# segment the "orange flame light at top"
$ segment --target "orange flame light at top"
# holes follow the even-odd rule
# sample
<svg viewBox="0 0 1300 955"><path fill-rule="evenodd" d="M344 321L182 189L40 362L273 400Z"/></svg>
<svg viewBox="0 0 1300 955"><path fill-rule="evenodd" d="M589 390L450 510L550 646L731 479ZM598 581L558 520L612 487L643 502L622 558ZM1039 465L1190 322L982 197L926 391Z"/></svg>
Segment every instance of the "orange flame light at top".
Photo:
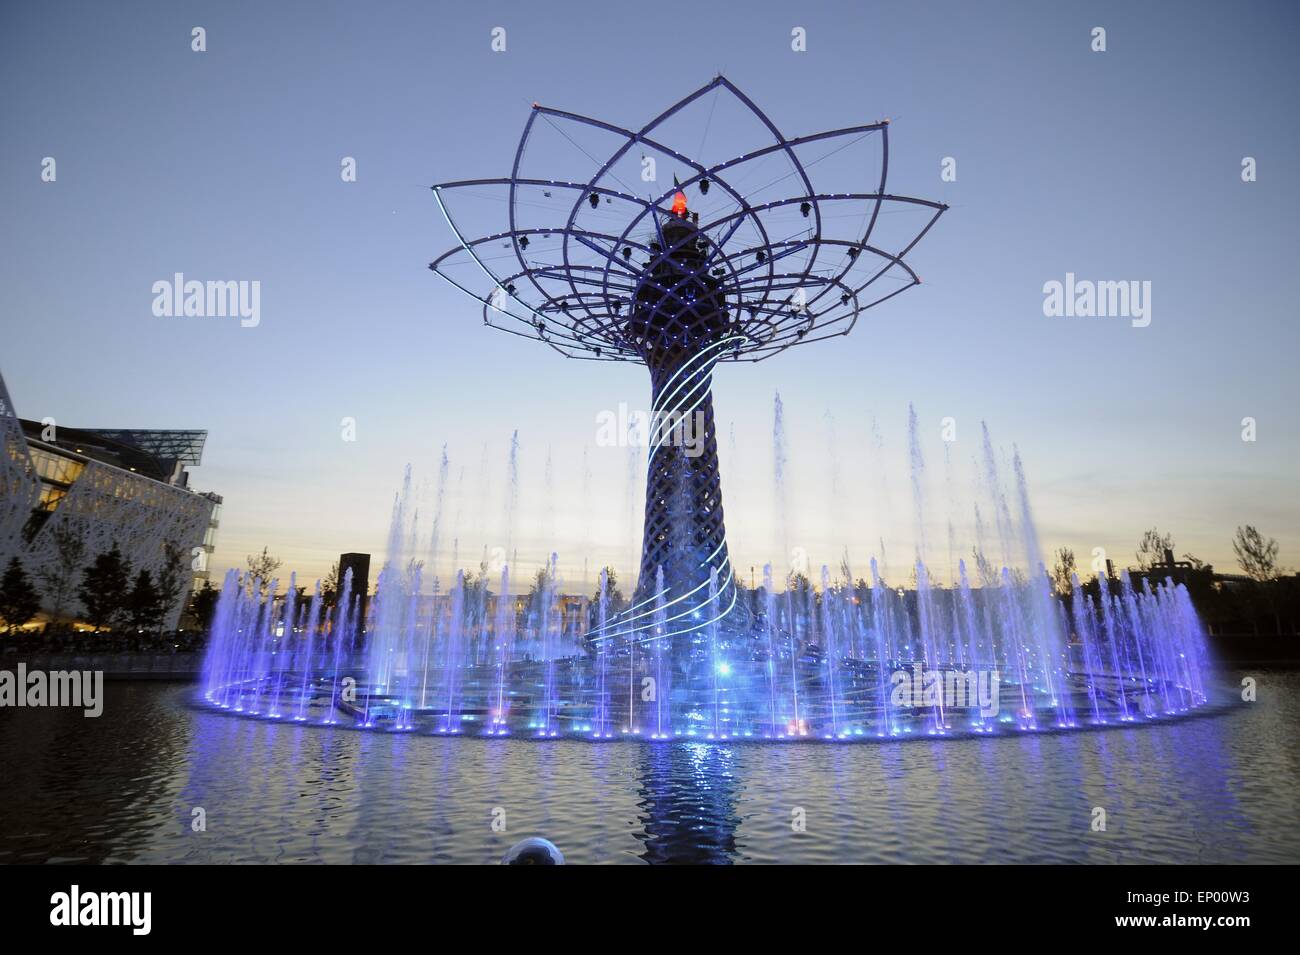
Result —
<svg viewBox="0 0 1300 955"><path fill-rule="evenodd" d="M684 218L687 211L687 201L683 192L679 191L674 195L671 207L672 214L680 218Z"/></svg>

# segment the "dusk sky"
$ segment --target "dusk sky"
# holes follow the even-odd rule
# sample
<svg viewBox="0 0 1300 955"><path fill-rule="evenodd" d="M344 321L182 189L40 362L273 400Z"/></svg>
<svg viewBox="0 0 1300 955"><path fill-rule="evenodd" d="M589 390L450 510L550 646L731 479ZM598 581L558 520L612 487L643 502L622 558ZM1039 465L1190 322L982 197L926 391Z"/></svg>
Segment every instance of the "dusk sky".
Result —
<svg viewBox="0 0 1300 955"><path fill-rule="evenodd" d="M1236 570L1230 542L1239 523L1279 539L1283 565L1300 565L1295 277L1300 251L1297 7L1281 3L1010 4L829 2L801 5L758 0L737 17L702 3L155 3L147 16L96 3L6 4L0 14L4 144L0 151L0 366L19 415L87 428L204 428L210 436L191 486L225 496L215 572L266 546L303 575L323 575L341 551L383 553L391 504L405 468L432 485L444 443L451 461L444 517L467 567L500 534L510 433L519 429L519 552L526 573L554 548L569 583L581 582L583 560L626 568L640 537L641 487L628 488L628 449L596 446L596 415L649 403L649 377L637 365L569 362L538 343L483 329L479 308L426 269L454 241L428 186L445 180L506 175L533 101L636 127L722 72L791 136L890 117L890 191L952 204L909 258L925 283L862 315L852 335L716 372L714 389L728 534L739 573L774 558L773 393L786 407L790 541L835 567L843 547L862 563L884 543L895 563L913 547L906 419L914 404L926 455L927 524L955 523L958 554L970 552L968 500L983 420L1000 448L1023 456L1044 553L1069 545L1084 563L1097 546L1125 565L1150 525L1223 572ZM152 284L180 272L190 279L260 281L261 320L154 316ZM1087 280L1151 282L1151 319L1045 316L1043 285L1070 273ZM356 157L357 182L341 180L342 158ZM207 52L190 50L194 26L206 28ZM506 28L507 51L492 52L491 29ZM1256 159L1258 181L1242 182L1243 157ZM791 51L793 28L807 30L807 52ZM44 157L57 160L57 181L41 181ZM940 440L943 418L956 419L956 442ZM943 158L956 159L957 181L941 181ZM1090 49L1095 26L1106 28L1106 52ZM356 441L342 440L342 419L356 419ZM1257 441L1242 441L1245 417L1256 420ZM947 575L944 545L926 553Z"/></svg>

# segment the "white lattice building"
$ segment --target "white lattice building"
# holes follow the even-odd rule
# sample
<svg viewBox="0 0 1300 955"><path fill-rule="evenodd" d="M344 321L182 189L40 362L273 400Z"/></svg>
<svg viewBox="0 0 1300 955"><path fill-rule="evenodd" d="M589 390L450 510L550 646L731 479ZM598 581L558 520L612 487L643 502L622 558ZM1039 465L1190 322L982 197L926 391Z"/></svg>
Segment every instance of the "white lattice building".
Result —
<svg viewBox="0 0 1300 955"><path fill-rule="evenodd" d="M189 490L185 466L199 464L206 431L113 431L74 429L18 418L0 377L0 428L3 432L4 452L0 465L0 568L16 554L31 577L36 577L42 567L57 560L54 539L59 528L72 529L85 543L85 564L116 544L135 574L143 568L155 576L164 565L167 542L178 546L185 562L184 577L187 582L206 578L206 557L211 553L222 498ZM166 630L175 628L191 588L186 586L164 620Z"/></svg>

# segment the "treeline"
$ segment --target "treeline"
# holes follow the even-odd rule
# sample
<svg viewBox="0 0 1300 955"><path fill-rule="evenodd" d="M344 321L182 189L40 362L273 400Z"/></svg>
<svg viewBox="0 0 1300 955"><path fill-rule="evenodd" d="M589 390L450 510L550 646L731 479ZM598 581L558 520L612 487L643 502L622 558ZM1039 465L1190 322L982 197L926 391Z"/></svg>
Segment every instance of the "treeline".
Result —
<svg viewBox="0 0 1300 955"><path fill-rule="evenodd" d="M1146 577L1153 584L1169 578L1185 585L1201 618L1213 632L1221 634L1294 635L1300 632L1300 575L1278 563L1279 545L1275 538L1267 537L1252 525L1238 526L1232 542L1238 573L1222 574L1193 554L1185 552L1177 558L1174 537L1153 527L1145 532L1135 553L1136 565L1128 570L1138 584ZM1078 572L1074 551L1063 547L1056 552L1051 577L1057 593L1067 600L1073 597L1073 579ZM1118 573L1107 567L1080 584L1081 590L1095 598L1104 580Z"/></svg>
<svg viewBox="0 0 1300 955"><path fill-rule="evenodd" d="M191 574L187 553L175 542L163 543L163 562L156 574L143 567L136 570L114 542L109 550L95 555L87 565L85 541L68 527L52 530L53 555L30 573L18 556L11 557L0 580L0 621L10 634L34 620L44 606L52 620L47 630L63 629L69 616L86 621L95 631L128 629L135 632L159 633L181 598Z"/></svg>

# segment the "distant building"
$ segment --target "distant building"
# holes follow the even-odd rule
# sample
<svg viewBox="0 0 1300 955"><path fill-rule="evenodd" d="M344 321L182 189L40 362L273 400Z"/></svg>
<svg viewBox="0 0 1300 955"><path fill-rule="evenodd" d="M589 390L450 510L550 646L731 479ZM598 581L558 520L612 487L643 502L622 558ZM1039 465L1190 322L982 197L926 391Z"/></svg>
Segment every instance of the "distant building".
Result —
<svg viewBox="0 0 1300 955"><path fill-rule="evenodd" d="M359 612L357 618L359 628L364 625L368 606L370 554L362 553L345 553L340 555L338 567L338 586L341 594L349 570L352 575L350 594L359 600Z"/></svg>
<svg viewBox="0 0 1300 955"><path fill-rule="evenodd" d="M75 531L85 543L84 565L116 544L135 572L144 569L155 575L165 562L164 544L173 544L182 551L187 582L163 621L166 629L174 628L191 588L206 578L207 559L213 550L222 498L189 490L187 466L199 465L207 431L70 429L48 419L38 422L18 418L0 377L0 427L4 445L0 468L0 562L17 555L30 576L36 578L42 567L58 561L53 539L60 528ZM75 613L80 603L74 598L65 610Z"/></svg>
<svg viewBox="0 0 1300 955"><path fill-rule="evenodd" d="M202 544L203 556L199 566L193 573L192 589L196 591L202 588L204 584L210 582L210 561L215 549L217 533L218 533L223 502L222 496L211 492L199 492L200 496L209 500L213 504L209 519L207 529L205 530Z"/></svg>
<svg viewBox="0 0 1300 955"><path fill-rule="evenodd" d="M1198 585L1208 586L1225 575L1215 575L1212 565L1187 561L1179 561L1175 559L1172 549L1166 548L1164 552L1164 563L1153 564L1148 570L1133 570L1129 572L1132 585L1140 590L1146 580L1154 587L1165 581L1183 585L1191 589Z"/></svg>

